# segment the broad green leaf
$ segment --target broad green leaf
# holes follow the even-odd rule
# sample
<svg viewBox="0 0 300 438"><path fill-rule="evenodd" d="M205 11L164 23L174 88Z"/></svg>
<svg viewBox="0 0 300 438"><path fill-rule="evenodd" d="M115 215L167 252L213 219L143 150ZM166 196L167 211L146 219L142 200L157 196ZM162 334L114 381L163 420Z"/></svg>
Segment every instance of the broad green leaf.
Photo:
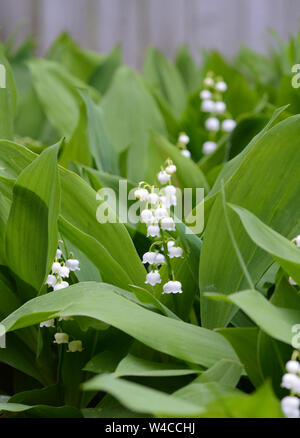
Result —
<svg viewBox="0 0 300 438"><path fill-rule="evenodd" d="M146 80L155 90L159 92L164 99L168 102L172 109L176 118L180 118L183 110L186 104L186 91L184 83L175 65L170 62L163 54L153 47L149 47L146 57L143 70L143 74Z"/></svg>
<svg viewBox="0 0 300 438"><path fill-rule="evenodd" d="M118 377L131 376L147 376L151 377L160 376L164 377L169 376L176 376L194 374L198 371L189 369L182 365L177 364L173 363L162 363L154 362L142 359L132 355L128 354L119 364L114 372L114 376Z"/></svg>
<svg viewBox="0 0 300 438"><path fill-rule="evenodd" d="M65 67L72 75L77 77L86 83L94 73L97 68L103 63L103 56L95 52L84 50L72 39L70 35L66 33L62 33L54 42L47 53L47 59L57 62Z"/></svg>
<svg viewBox="0 0 300 438"><path fill-rule="evenodd" d="M294 280L300 284L300 251L295 244L260 221L255 215L243 208L234 205L230 205L231 207L239 216L245 229L253 241L261 248L270 254Z"/></svg>
<svg viewBox="0 0 300 438"><path fill-rule="evenodd" d="M244 366L249 378L255 387L261 386L262 381L262 377L260 373L258 362L257 354L258 350L258 329L255 327L237 327L233 328L226 328L218 330L231 344L238 356L240 360Z"/></svg>
<svg viewBox="0 0 300 438"><path fill-rule="evenodd" d="M111 82L115 73L120 66L122 62L122 54L121 49L118 44L103 60L101 64L95 71L89 81L90 85L96 88L103 96L107 92L111 84Z"/></svg>
<svg viewBox="0 0 300 438"><path fill-rule="evenodd" d="M62 316L71 316L78 315L90 317L112 325L152 348L170 355L182 360L207 366L211 366L217 361L223 358L236 360L236 356L228 342L220 335L212 331L166 317L145 309L120 295L123 292L114 286L103 283L96 283L91 282L73 285L66 289L41 296L29 301L2 322L8 331L36 324L48 318Z"/></svg>
<svg viewBox="0 0 300 438"><path fill-rule="evenodd" d="M248 290L226 296L224 295L216 295L212 294L210 298L230 301L236 305L246 313L256 324L259 327L271 337L278 340L291 345L295 334L293 327L300 323L300 311L292 309L278 307L269 302L261 293L254 290Z"/></svg>
<svg viewBox="0 0 300 438"><path fill-rule="evenodd" d="M254 143L237 170L227 182L225 186L226 200L250 210L262 220L267 225L271 224L280 233L287 236L294 236L300 226L298 222L299 210L297 201L299 194L297 190L298 184L297 174L300 163L300 132L299 115L287 119L273 127L262 137ZM209 302L202 294L206 292L215 292L228 294L249 287L242 270L238 262L236 253L224 219L224 211L221 197L219 194L210 212L204 236L200 266L201 318L204 326L212 328L219 328L228 324L235 311L228 303L221 303ZM229 220L242 257L255 285L273 261L270 256L257 247L249 238L238 218L233 212L228 211Z"/></svg>
<svg viewBox="0 0 300 438"><path fill-rule="evenodd" d="M230 394L222 398L222 400L216 400L206 407L206 412L200 417L205 418L283 418L279 400L275 396L268 382L265 385L260 388L254 393L249 395L247 394Z"/></svg>
<svg viewBox="0 0 300 438"><path fill-rule="evenodd" d="M182 417L187 416L194 416L201 413L201 408L194 404L171 395L128 381L116 378L113 375L106 374L100 375L87 382L82 386L85 391L93 390L106 391L117 399L126 407L136 412L155 414L159 414Z"/></svg>
<svg viewBox="0 0 300 438"><path fill-rule="evenodd" d="M193 58L187 46L183 44L178 50L176 56L176 65L178 70L181 75L186 87L189 92L193 92L201 88L201 84L202 76L200 70L195 63Z"/></svg>
<svg viewBox="0 0 300 438"><path fill-rule="evenodd" d="M52 407L54 406L40 405L32 406L21 404L7 402L9 403L0 403L0 411L3 411L17 414L20 413L25 413L21 416L29 417L40 418L82 418L81 412L76 409L70 406Z"/></svg>
<svg viewBox="0 0 300 438"><path fill-rule="evenodd" d="M34 87L44 110L51 124L56 130L59 135L70 137L72 134L78 122L79 116L79 107L80 97L77 89L89 89L86 85L78 79L70 74L66 69L56 62L43 59L34 59L28 63L31 73Z"/></svg>
<svg viewBox="0 0 300 438"><path fill-rule="evenodd" d="M28 166L23 170L17 179L13 192L13 199L6 231L6 253L8 265L17 277L22 281L33 287L36 291L40 290L48 274L55 255L58 240L57 221L59 210L59 203L60 195L57 168L57 145L46 150Z"/></svg>
<svg viewBox="0 0 300 438"><path fill-rule="evenodd" d="M166 133L164 122L154 99L147 89L139 75L127 67L120 67L116 73L111 86L105 95L101 103L110 136L114 145L121 152L130 145L127 162L127 174L128 178L137 183L144 178L144 174L147 162L147 153L149 138L149 131L153 130L162 134Z"/></svg>

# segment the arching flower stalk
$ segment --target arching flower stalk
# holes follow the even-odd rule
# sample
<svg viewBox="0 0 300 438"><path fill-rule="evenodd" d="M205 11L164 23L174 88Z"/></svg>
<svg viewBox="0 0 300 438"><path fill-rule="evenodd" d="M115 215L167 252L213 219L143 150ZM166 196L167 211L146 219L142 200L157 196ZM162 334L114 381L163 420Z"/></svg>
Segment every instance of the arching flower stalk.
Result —
<svg viewBox="0 0 300 438"><path fill-rule="evenodd" d="M176 232L174 220L171 215L171 208L175 206L177 202L176 193L176 188L172 183L172 177L176 171L176 167L169 158L158 174L157 178L160 187L152 186L144 182L140 183L135 193L136 198L143 202L145 207L141 212L141 221L147 226L147 237L153 237L154 241L151 245L148 252L144 253L142 262L149 265L148 272L145 283L154 286L157 284L161 284L160 267L166 263L168 274L168 282L164 284L162 293L182 293L182 286L180 282L175 280L175 275L172 267L171 258L182 257L183 250L176 244L175 239L171 238L167 232Z"/></svg>
<svg viewBox="0 0 300 438"><path fill-rule="evenodd" d="M282 387L289 390L290 394L281 400L281 404L282 410L285 416L289 418L300 418L300 361L300 353L296 349L293 353L291 360L286 363L286 369L287 373L283 375L281 386Z"/></svg>
<svg viewBox="0 0 300 438"><path fill-rule="evenodd" d="M47 276L46 284L55 291L63 289L69 286L69 283L64 279L69 278L70 272L80 271L79 262L77 259L72 258L72 254L69 256L71 257L64 261L63 255L61 250L57 249L55 258L51 268L51 273ZM61 322L74 319L71 317L61 317L57 320L53 319L46 321L41 322L40 325L41 328L56 328L57 331L54 335L54 343L59 344L68 344L68 352L78 352L82 351L82 342L78 340L69 341L69 335L61 331Z"/></svg>
<svg viewBox="0 0 300 438"><path fill-rule="evenodd" d="M205 122L205 127L208 132L208 140L202 145L202 151L204 155L208 155L214 152L217 147L217 142L220 138L222 133L231 132L235 128L236 124L231 115L228 111L224 99L224 94L227 90L227 86L222 77L216 76L213 72L209 72L203 82L203 88L200 93L201 105L201 111L207 115Z"/></svg>

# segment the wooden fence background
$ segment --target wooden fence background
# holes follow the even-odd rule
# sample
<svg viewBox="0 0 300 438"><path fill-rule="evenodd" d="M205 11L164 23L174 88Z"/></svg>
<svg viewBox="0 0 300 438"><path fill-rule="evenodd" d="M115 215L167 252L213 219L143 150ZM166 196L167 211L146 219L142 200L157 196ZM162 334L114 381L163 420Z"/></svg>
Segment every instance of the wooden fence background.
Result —
<svg viewBox="0 0 300 438"><path fill-rule="evenodd" d="M106 53L117 43L122 42L125 61L135 67L140 67L145 49L149 44L154 44L171 58L178 45L186 43L196 56L201 48L217 48L227 55L232 56L241 44L246 44L257 50L264 51L271 40L266 29L273 27L282 38L298 31L300 14L300 0L0 0L0 37L5 38L19 27L19 38L31 33L37 36L39 43L38 50L43 53L60 31L67 30L84 46Z"/></svg>

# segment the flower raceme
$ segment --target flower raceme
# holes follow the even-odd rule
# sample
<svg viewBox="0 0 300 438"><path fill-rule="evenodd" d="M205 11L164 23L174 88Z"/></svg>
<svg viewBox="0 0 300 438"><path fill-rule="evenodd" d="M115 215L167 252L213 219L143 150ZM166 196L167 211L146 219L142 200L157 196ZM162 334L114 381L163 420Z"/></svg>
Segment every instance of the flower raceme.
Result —
<svg viewBox="0 0 300 438"><path fill-rule="evenodd" d="M160 188L141 182L135 193L136 198L147 204L141 212L141 221L147 226L147 237L151 237L156 239L152 244L148 252L143 255L142 264L149 264L149 272L147 273L145 283L154 286L162 282L159 270L161 266L166 265L168 272L168 282L163 285L163 293L170 294L182 293L182 286L180 282L174 280L174 273L171 264L171 259L182 257L183 253L182 248L175 245L175 241L171 238L167 239L165 233L168 232L176 232L175 224L174 220L171 216L170 209L177 204L176 191L176 187L171 184L171 180L176 171L176 167L169 158L165 165L158 174L157 178L159 182L163 187ZM180 141L187 139L184 138Z"/></svg>
<svg viewBox="0 0 300 438"><path fill-rule="evenodd" d="M203 144L202 149L203 154L206 155L212 154L217 148L217 141L220 137L219 133L221 132L228 133L234 130L236 123L231 117L227 109L226 103L223 101L224 94L227 90L227 85L221 77L216 77L213 72L209 72L203 82L204 87L199 94L201 101L201 111L208 116L205 121L205 128L208 132L208 140Z"/></svg>
<svg viewBox="0 0 300 438"><path fill-rule="evenodd" d="M294 351L291 360L286 363L286 369L287 373L283 375L282 380L281 387L282 387L290 391L290 395L286 396L281 400L281 404L282 410L286 417L291 418L300 418L300 363L298 360L300 357L299 351Z"/></svg>
<svg viewBox="0 0 300 438"><path fill-rule="evenodd" d="M57 248L56 256L51 268L51 272L48 276L46 282L49 287L53 288L53 291L57 291L68 287L69 283L63 279L69 278L71 272L80 271L79 262L77 259L69 258L64 262L63 259L63 255L61 250ZM59 344L68 344L68 352L82 352L82 342L79 340L75 340L69 341L69 334L59 331L54 335L54 343ZM62 317L58 319L58 323L54 318L50 320L41 322L40 325L41 328L60 328L60 323L64 320L70 320L74 318L70 317Z"/></svg>

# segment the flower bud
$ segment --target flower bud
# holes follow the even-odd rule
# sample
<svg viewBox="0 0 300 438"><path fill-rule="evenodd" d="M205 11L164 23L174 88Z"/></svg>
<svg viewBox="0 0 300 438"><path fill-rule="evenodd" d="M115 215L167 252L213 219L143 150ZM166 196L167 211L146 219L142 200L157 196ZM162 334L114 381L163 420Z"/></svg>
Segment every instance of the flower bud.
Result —
<svg viewBox="0 0 300 438"><path fill-rule="evenodd" d="M204 155L208 155L212 153L216 150L217 146L218 145L214 142L212 141L208 141L204 143L203 146L202 150Z"/></svg>
<svg viewBox="0 0 300 438"><path fill-rule="evenodd" d="M225 132L231 132L235 129L236 125L236 122L234 120L230 119L227 119L222 122L222 130Z"/></svg>
<svg viewBox="0 0 300 438"><path fill-rule="evenodd" d="M220 128L220 123L218 119L214 117L210 117L212 118L208 118L205 122L205 126L208 131L217 132Z"/></svg>

